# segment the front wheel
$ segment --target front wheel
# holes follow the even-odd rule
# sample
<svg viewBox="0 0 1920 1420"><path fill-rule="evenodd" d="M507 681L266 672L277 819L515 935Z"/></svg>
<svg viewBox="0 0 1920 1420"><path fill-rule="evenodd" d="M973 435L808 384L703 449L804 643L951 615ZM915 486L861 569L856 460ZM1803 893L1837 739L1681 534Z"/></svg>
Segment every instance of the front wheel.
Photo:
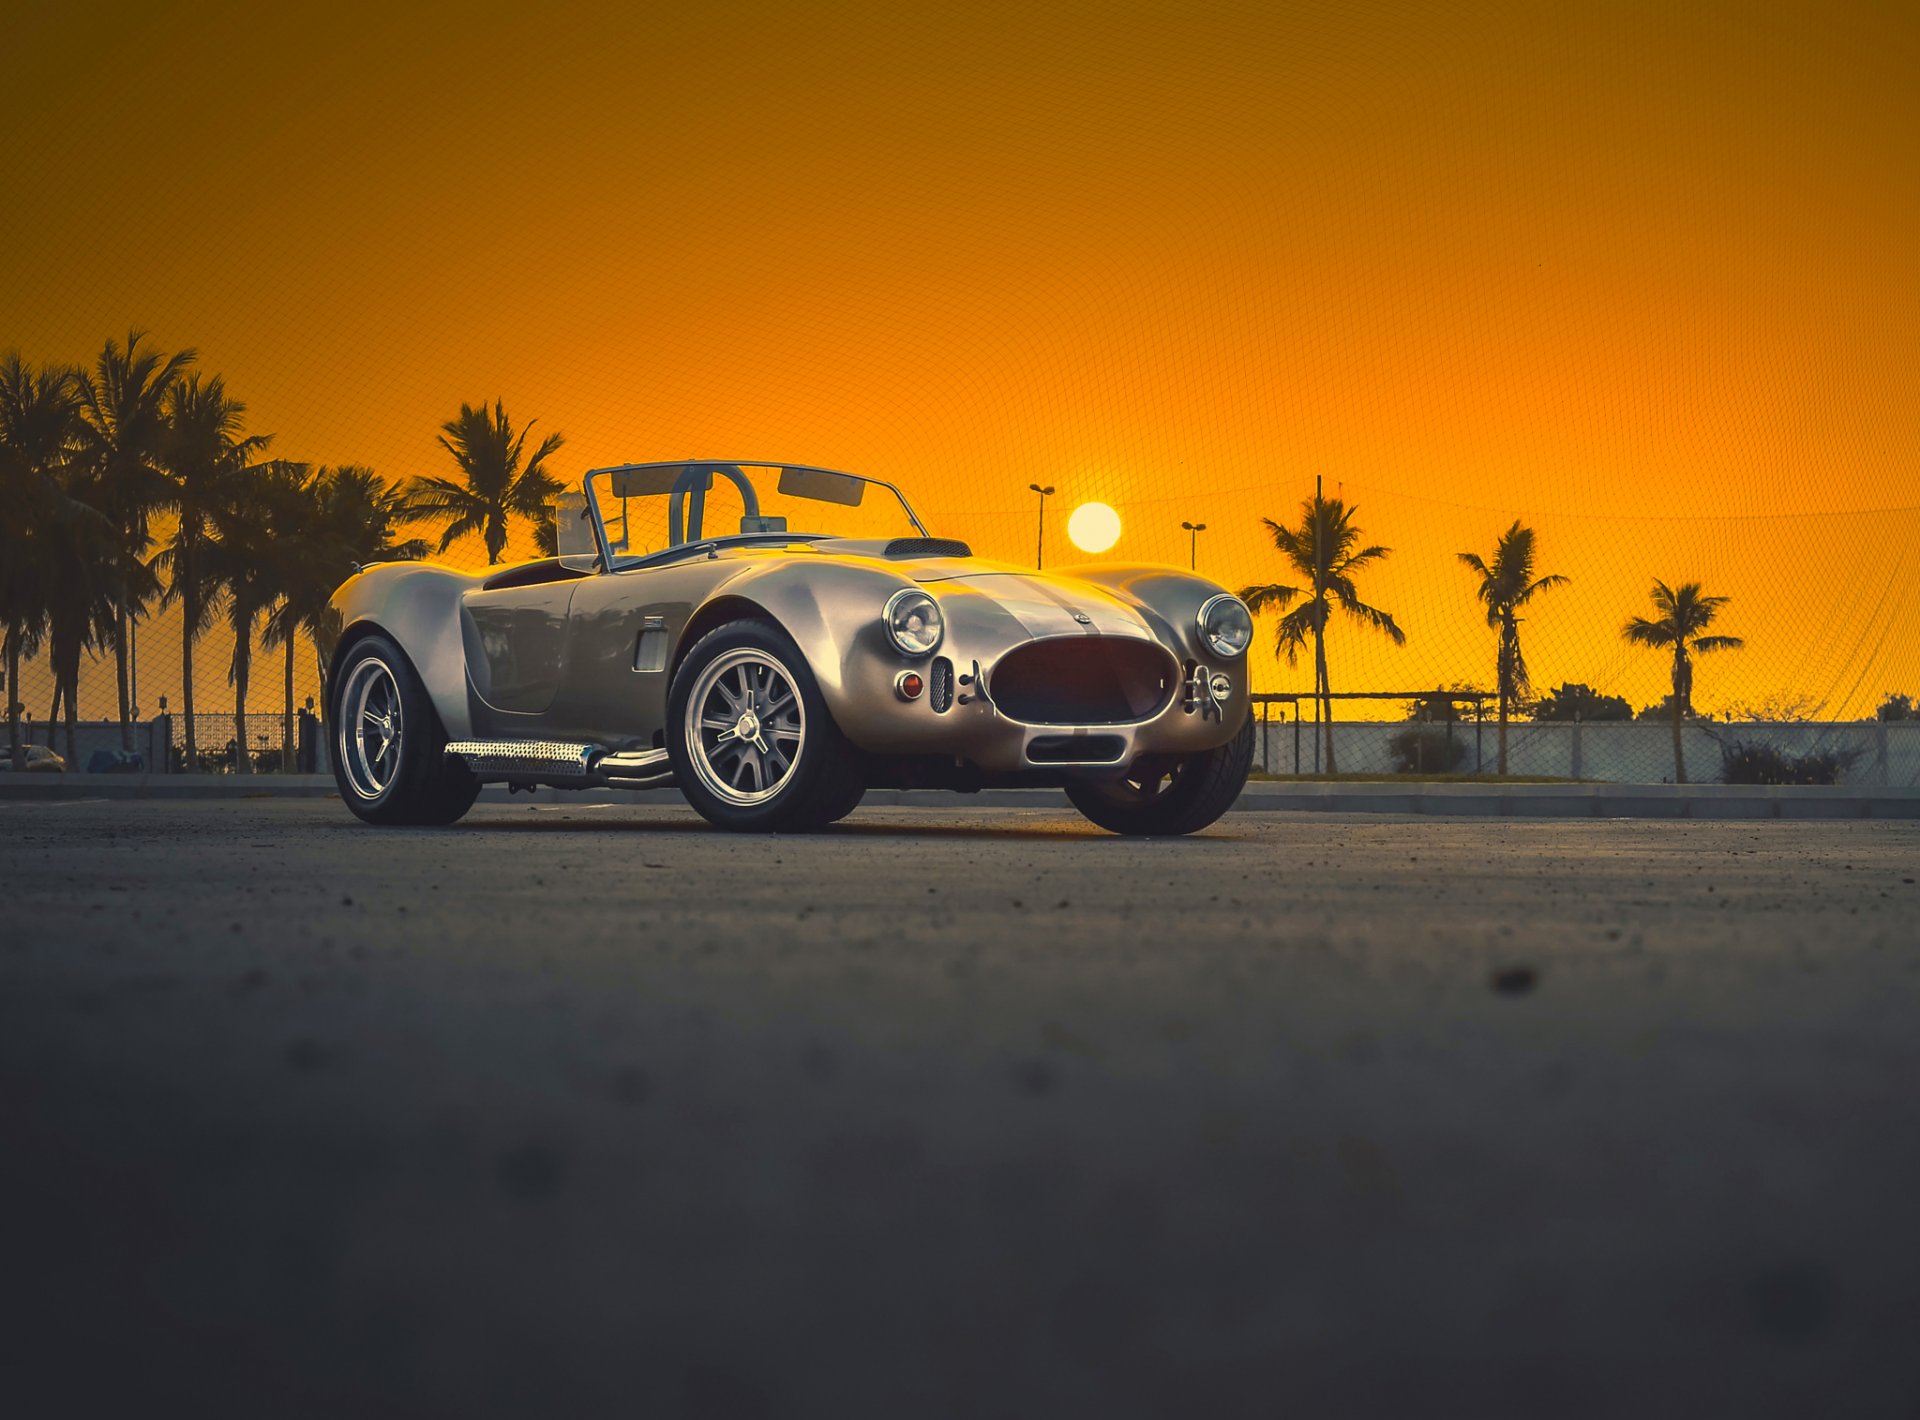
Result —
<svg viewBox="0 0 1920 1420"><path fill-rule="evenodd" d="M1216 821L1236 801L1250 774L1254 742L1251 714L1231 741L1212 750L1180 757L1142 757L1122 780L1070 781L1066 789L1070 801L1091 822L1114 833L1136 836L1176 836L1194 833Z"/></svg>
<svg viewBox="0 0 1920 1420"><path fill-rule="evenodd" d="M746 832L808 832L847 815L857 804L865 788L860 756L839 731L800 649L781 627L755 618L725 624L700 639L690 650L673 678L668 700L667 748L678 784L694 808L719 828Z"/></svg>
<svg viewBox="0 0 1920 1420"><path fill-rule="evenodd" d="M480 789L476 778L445 757L446 736L423 683L400 649L383 635L369 635L351 648L339 669L330 701L334 771L341 797L360 819L376 825L441 825L453 823L471 807Z"/></svg>

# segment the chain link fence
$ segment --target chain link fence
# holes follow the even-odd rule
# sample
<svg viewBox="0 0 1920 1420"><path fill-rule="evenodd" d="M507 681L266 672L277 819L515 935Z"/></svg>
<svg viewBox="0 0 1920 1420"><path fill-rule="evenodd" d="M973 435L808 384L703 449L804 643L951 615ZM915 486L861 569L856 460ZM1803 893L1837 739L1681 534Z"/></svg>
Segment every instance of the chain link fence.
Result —
<svg viewBox="0 0 1920 1420"><path fill-rule="evenodd" d="M1684 720L1679 733L1678 764L1672 720L1666 718L1587 722L1577 719L1556 722L1510 719L1506 733L1508 779L1632 783L1678 782L1679 764L1690 782L1847 784L1878 787L1920 787L1920 721L1796 722ZM1256 772L1277 778L1490 778L1497 774L1500 734L1492 697L1435 691L1419 697L1354 694L1336 698L1331 728L1316 715L1313 696L1256 695ZM1405 710L1399 719L1348 717L1341 710L1397 701Z"/></svg>

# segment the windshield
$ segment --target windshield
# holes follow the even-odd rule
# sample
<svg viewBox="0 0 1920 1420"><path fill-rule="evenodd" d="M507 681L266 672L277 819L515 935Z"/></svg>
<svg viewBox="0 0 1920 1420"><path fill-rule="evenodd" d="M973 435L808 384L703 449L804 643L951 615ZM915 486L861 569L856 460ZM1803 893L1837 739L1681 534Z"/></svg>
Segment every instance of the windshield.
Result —
<svg viewBox="0 0 1920 1420"><path fill-rule="evenodd" d="M926 533L904 496L885 482L816 467L745 462L685 463L632 464L589 472L585 484L589 512L603 538L611 564L618 565L695 544L775 543L829 538L889 539Z"/></svg>

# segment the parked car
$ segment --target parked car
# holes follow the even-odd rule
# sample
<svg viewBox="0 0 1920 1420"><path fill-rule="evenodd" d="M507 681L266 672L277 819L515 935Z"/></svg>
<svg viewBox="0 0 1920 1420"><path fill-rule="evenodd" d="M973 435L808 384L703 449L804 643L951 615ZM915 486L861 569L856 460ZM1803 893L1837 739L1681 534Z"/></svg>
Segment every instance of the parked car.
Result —
<svg viewBox="0 0 1920 1420"><path fill-rule="evenodd" d="M144 755L136 751L117 749L101 749L93 752L87 763L87 773L92 774L117 773L145 773L147 765Z"/></svg>
<svg viewBox="0 0 1920 1420"><path fill-rule="evenodd" d="M31 745L24 746L25 756L24 772L40 772L63 773L68 768L65 759L47 746ZM0 773L13 771L13 759L11 753L4 748L0 748Z"/></svg>
<svg viewBox="0 0 1920 1420"><path fill-rule="evenodd" d="M328 677L335 771L342 798L371 824L450 823L467 811L482 784L639 787L675 785L704 817L724 829L793 831L819 827L851 813L869 787L1061 786L1086 818L1117 833L1186 834L1212 823L1238 796L1252 763L1246 653L1254 625L1245 605L1222 588L1181 568L1101 564L1044 573L976 558L964 542L929 535L904 495L887 482L810 466L728 461L633 464L594 470L556 505L559 556L471 575L431 563L389 563L362 571L334 594L343 629Z"/></svg>

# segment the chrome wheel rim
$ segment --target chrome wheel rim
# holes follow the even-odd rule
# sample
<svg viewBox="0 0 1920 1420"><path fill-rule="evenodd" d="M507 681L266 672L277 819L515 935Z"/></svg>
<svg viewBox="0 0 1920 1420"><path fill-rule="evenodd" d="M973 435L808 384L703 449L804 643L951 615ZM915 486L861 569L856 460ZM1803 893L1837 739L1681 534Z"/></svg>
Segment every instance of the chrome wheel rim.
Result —
<svg viewBox="0 0 1920 1420"><path fill-rule="evenodd" d="M363 800L378 799L392 783L399 767L403 734L403 720L399 685L390 667L376 656L358 662L349 674L339 702L338 745L341 765L352 791Z"/></svg>
<svg viewBox="0 0 1920 1420"><path fill-rule="evenodd" d="M805 744L805 712L792 674L775 656L752 647L725 652L701 671L687 700L684 730L692 767L705 788L723 801L740 807L764 803L780 793L792 776Z"/></svg>

